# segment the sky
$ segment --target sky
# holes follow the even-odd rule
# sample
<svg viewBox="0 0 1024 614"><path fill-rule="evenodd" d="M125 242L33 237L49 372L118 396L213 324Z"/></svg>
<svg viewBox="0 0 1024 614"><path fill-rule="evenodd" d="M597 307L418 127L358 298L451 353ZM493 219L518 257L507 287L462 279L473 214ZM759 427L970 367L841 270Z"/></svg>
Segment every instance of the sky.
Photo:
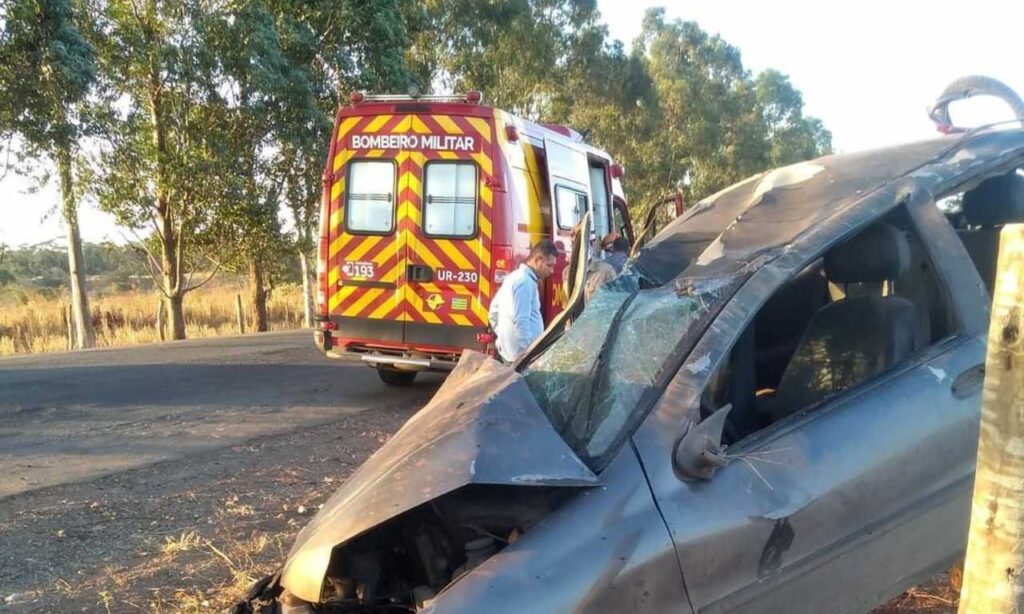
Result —
<svg viewBox="0 0 1024 614"><path fill-rule="evenodd" d="M666 18L692 21L740 49L745 67L754 74L770 67L787 74L804 98L806 114L820 118L832 132L834 148L841 153L927 138L936 133L924 109L948 83L961 75L982 74L998 78L1024 95L1024 36L1020 32L1024 17L1024 2L979 0L951 5L956 10L945 10L938 2L861 0L845 3L797 0L746 1L728 0L687 0L683 3L649 0L597 0L612 37L629 44L639 32L646 8L666 6ZM25 193L30 183L10 172L0 182L0 242L13 245L32 244L63 236L64 231L57 208L58 196L54 183L33 194ZM124 241L124 232L90 203L83 203L80 213L81 232L86 241ZM954 117L972 125L1010 118L1005 106L978 99L966 102Z"/></svg>

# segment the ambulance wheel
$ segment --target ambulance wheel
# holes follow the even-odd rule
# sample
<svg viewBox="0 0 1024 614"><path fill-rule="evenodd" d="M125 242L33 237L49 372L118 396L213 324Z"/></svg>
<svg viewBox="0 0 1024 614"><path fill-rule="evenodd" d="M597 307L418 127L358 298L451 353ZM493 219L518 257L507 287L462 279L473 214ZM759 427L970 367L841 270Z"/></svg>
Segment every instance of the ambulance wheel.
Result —
<svg viewBox="0 0 1024 614"><path fill-rule="evenodd" d="M412 384L417 374L415 371L401 371L378 368L377 373L383 383L389 386L407 386Z"/></svg>

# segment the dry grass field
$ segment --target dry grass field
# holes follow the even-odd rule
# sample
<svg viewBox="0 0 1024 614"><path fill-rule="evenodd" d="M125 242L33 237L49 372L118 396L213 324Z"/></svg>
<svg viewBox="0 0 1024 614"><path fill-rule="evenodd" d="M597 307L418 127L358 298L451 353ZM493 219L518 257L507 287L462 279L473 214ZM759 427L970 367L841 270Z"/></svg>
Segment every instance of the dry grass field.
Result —
<svg viewBox="0 0 1024 614"><path fill-rule="evenodd" d="M64 310L68 300L64 291L5 288L0 291L0 355L61 351L68 349ZM92 317L97 337L97 347L131 345L160 341L160 336L156 327L158 296L155 291L94 293L90 297ZM236 295L241 294L246 321L245 329L248 333L252 328L246 289L241 282L225 279L216 284L206 286L186 295L184 305L187 338L226 336L238 333L236 317ZM268 324L271 331L299 328L302 322L302 286L291 285L274 288L268 303Z"/></svg>

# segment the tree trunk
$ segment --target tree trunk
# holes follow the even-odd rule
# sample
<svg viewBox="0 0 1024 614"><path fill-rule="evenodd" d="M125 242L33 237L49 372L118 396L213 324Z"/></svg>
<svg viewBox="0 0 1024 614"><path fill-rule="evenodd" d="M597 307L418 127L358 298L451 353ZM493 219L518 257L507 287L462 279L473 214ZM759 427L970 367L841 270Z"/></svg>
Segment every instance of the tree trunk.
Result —
<svg viewBox="0 0 1024 614"><path fill-rule="evenodd" d="M173 295L164 298L167 306L168 322L170 330L170 338L173 340L185 339L185 323L183 313L183 296L179 295Z"/></svg>
<svg viewBox="0 0 1024 614"><path fill-rule="evenodd" d="M314 272L311 268L311 264L309 254L300 249L299 253L303 287L303 327L312 329L315 310L314 294L315 282L313 278Z"/></svg>
<svg viewBox="0 0 1024 614"><path fill-rule="evenodd" d="M87 293L83 251L78 222L78 210L73 190L72 163L70 150L65 146L57 150L57 159L62 201L62 211L67 234L67 248L73 317L75 332L75 347L79 349L95 347L95 334L92 324Z"/></svg>
<svg viewBox="0 0 1024 614"><path fill-rule="evenodd" d="M259 332L265 332L268 330L267 325L267 294L264 282L264 273L261 260L257 257L252 257L249 262L249 283L251 294L252 322L254 331Z"/></svg>
<svg viewBox="0 0 1024 614"><path fill-rule="evenodd" d="M69 351L74 349L75 332L74 331L72 307L69 303L62 306L62 319L66 335L66 349Z"/></svg>
<svg viewBox="0 0 1024 614"><path fill-rule="evenodd" d="M1024 415L1020 409L1024 401L1024 347L1021 340L1024 316L1024 225L1016 224L1005 226L1001 233L997 272L988 340L977 461L969 536L959 610L960 614L1006 614L1019 611L1024 605L1024 538Z"/></svg>
<svg viewBox="0 0 1024 614"><path fill-rule="evenodd" d="M168 179L168 160L166 130L162 105L162 87L160 75L154 64L149 73L148 90L150 109L150 123L156 159L155 172L156 196L155 214L161 247L161 269L163 280L163 289L167 310L170 338L174 340L186 339L185 325L183 313L183 297L187 291L183 282L183 253L184 247L175 227L174 210L169 196ZM148 10L155 12L155 2L150 0Z"/></svg>

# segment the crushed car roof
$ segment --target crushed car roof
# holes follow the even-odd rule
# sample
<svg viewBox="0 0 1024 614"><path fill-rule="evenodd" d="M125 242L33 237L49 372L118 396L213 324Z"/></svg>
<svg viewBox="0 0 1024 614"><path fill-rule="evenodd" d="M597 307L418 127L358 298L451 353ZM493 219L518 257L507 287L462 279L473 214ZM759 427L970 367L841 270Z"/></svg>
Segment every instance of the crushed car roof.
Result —
<svg viewBox="0 0 1024 614"><path fill-rule="evenodd" d="M731 274L784 249L803 233L859 206L871 206L870 195L906 177L936 195L951 187L948 182L976 166L981 170L1017 151L1024 152L1024 130L1001 130L983 129L968 133L941 137L915 143L855 153L828 156L759 174L703 200L671 223L640 251L634 265L641 275L656 285L664 284L680 275L685 278L708 278ZM1005 168L992 168L993 174Z"/></svg>

